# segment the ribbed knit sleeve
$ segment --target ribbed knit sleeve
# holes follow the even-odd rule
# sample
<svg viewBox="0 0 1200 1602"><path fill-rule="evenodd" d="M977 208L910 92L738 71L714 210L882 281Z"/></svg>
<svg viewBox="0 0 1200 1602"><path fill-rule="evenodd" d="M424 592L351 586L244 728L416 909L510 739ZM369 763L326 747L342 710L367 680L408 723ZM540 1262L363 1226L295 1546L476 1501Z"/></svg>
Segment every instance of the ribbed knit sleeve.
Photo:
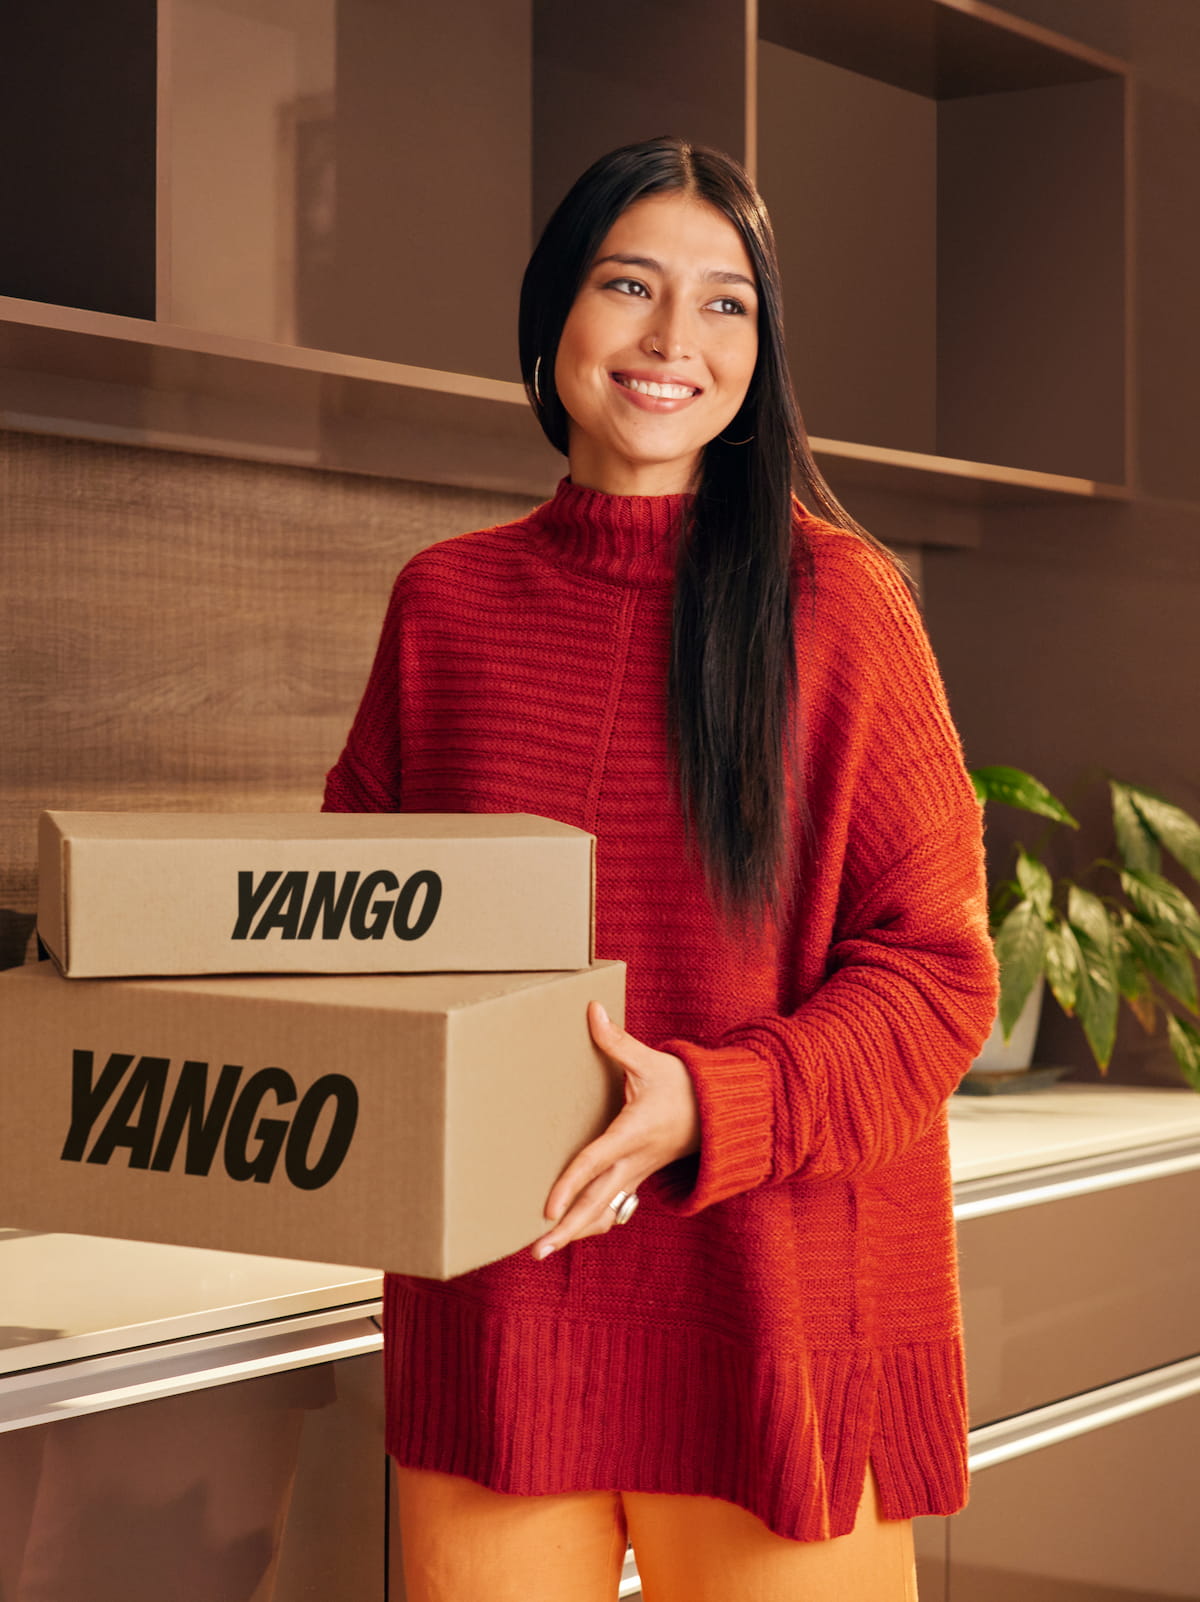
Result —
<svg viewBox="0 0 1200 1602"><path fill-rule="evenodd" d="M837 616L832 659L808 679L815 697L808 766L823 861L841 853L837 906L823 980L794 1012L752 1018L705 1044L676 1039L657 1043L684 1059L696 1087L701 1119L701 1153L662 1172L654 1185L665 1204L684 1214L794 1174L815 1178L852 1175L889 1163L926 1132L989 1034L997 998L997 968L988 932L981 809L973 793L939 673L919 613L900 577L860 541L824 567L831 592L822 603Z"/></svg>
<svg viewBox="0 0 1200 1602"><path fill-rule="evenodd" d="M402 603L405 575L401 572L393 587L368 683L339 760L327 774L322 811L351 813L392 812L400 808L400 723L397 715Z"/></svg>

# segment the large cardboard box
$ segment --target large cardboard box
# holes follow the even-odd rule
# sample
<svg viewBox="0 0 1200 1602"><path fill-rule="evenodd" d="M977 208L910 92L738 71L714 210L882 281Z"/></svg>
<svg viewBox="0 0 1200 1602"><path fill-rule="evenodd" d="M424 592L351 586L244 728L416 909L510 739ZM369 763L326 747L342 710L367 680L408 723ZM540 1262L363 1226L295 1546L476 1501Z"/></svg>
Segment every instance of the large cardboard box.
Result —
<svg viewBox="0 0 1200 1602"><path fill-rule="evenodd" d="M456 972L579 969L591 962L594 836L565 824L525 814L177 814L49 811L39 819L39 936L64 973L73 977L272 972L283 973Z"/></svg>
<svg viewBox="0 0 1200 1602"><path fill-rule="evenodd" d="M600 999L615 1020L623 1021L625 964L607 962L573 973L105 980L67 980L45 962L0 974L0 1221L11 1226L207 1247L449 1277L526 1247L549 1227L541 1216L545 1198L568 1159L603 1129L623 1104L621 1076L590 1042L586 1002Z"/></svg>

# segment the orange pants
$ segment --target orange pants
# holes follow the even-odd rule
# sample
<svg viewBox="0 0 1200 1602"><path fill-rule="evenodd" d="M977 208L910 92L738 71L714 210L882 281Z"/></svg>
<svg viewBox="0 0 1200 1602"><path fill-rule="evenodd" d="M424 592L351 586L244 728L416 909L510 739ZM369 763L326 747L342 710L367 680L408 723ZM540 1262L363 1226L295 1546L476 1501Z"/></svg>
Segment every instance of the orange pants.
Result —
<svg viewBox="0 0 1200 1602"><path fill-rule="evenodd" d="M708 1497L603 1491L527 1497L499 1494L462 1477L396 1466L395 1473L407 1602L615 1602L628 1539L635 1551L645 1602L918 1602L911 1520L881 1520L873 1471L869 1465L853 1531L841 1537L817 1543L798 1543L772 1533L760 1519L731 1503Z"/></svg>

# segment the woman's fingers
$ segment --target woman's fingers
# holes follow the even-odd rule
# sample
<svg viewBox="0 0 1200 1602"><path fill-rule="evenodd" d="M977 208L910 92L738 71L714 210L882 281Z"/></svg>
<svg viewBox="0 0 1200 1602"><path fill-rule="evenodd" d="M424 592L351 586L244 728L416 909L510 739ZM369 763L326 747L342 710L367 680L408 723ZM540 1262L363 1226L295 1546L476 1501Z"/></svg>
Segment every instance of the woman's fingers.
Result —
<svg viewBox="0 0 1200 1602"><path fill-rule="evenodd" d="M559 1176L546 1200L545 1217L555 1225L531 1247L534 1257L543 1258L573 1239L608 1231L616 1220L609 1203L619 1191L632 1192L650 1175L674 1159L698 1148L699 1118L694 1088L684 1063L674 1055L658 1051L613 1024L600 1002L591 1002L588 1009L589 1026L595 1043L625 1076L625 1105L605 1131L576 1155Z"/></svg>
<svg viewBox="0 0 1200 1602"><path fill-rule="evenodd" d="M601 1003L594 1001L588 1005L588 1021L593 1040L599 1049L618 1067L627 1072L642 1073L651 1065L654 1058L663 1056L614 1024Z"/></svg>
<svg viewBox="0 0 1200 1602"><path fill-rule="evenodd" d="M630 1038L612 1022L603 1004L597 1001L588 1003L587 1016L590 1031L597 1046L609 1056L616 1060L623 1038Z"/></svg>
<svg viewBox="0 0 1200 1602"><path fill-rule="evenodd" d="M557 1179L547 1199L544 1215L552 1221L560 1220L576 1196L600 1174L611 1169L620 1162L635 1155L636 1147L629 1139L628 1122L623 1109L600 1137L581 1150Z"/></svg>
<svg viewBox="0 0 1200 1602"><path fill-rule="evenodd" d="M614 1168L607 1168L579 1190L568 1210L552 1230L538 1240L532 1249L535 1258L542 1259L570 1241L605 1233L615 1224L615 1213L610 1203L621 1190L636 1191L636 1183L628 1178L623 1185Z"/></svg>

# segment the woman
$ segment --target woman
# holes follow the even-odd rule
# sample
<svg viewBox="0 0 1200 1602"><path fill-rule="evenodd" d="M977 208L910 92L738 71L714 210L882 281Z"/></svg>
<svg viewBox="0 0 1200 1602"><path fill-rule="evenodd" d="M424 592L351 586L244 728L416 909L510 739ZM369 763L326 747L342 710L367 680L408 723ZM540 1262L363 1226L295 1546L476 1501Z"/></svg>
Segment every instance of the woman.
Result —
<svg viewBox="0 0 1200 1602"><path fill-rule="evenodd" d="M550 220L525 272L520 311L521 364L537 419L570 466L551 500L517 521L422 551L398 577L367 691L325 796L328 809L540 812L597 834L597 952L629 962L628 1032L590 1008L592 1036L626 1077L625 1109L566 1169L547 1198L547 1230L530 1250L443 1284L389 1275L385 1303L388 1446L395 1460L409 1602L610 1602L630 1536L649 1602L914 1598L911 1516L958 1511L966 1499L965 1402L944 1103L989 1031L997 992L982 873L981 818L922 623L895 562L843 514L808 455L786 368L776 255L765 209L741 167L723 154L664 137L613 151L583 174Z"/></svg>

